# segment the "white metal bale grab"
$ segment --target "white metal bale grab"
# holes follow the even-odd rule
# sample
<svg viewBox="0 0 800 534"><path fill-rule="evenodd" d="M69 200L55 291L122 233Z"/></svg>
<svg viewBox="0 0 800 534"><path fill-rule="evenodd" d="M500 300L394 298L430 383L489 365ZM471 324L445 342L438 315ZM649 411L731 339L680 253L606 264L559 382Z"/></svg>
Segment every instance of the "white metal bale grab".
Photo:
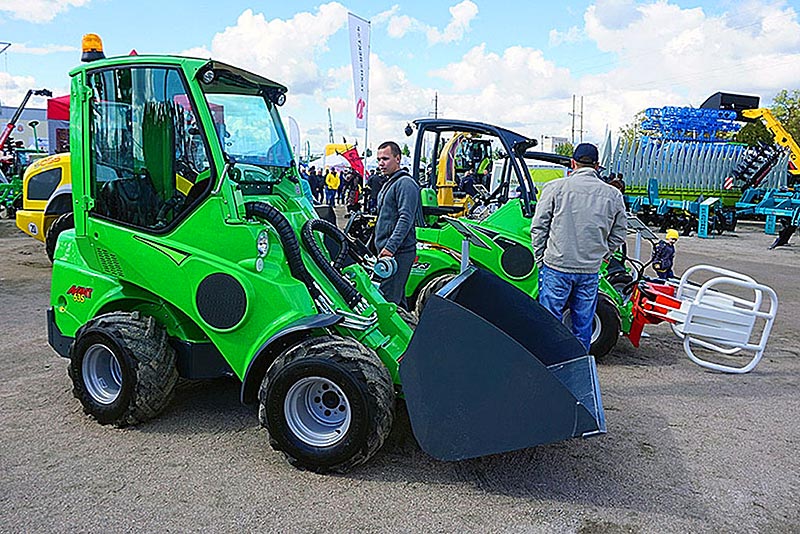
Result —
<svg viewBox="0 0 800 534"><path fill-rule="evenodd" d="M756 282L753 278L736 272L707 265L696 265L687 270L677 284L675 298L680 301L680 307L667 312L666 316L677 336L683 339L684 349L689 358L702 367L728 373L746 373L752 370L762 358L778 307L777 295L770 287ZM744 351L753 353L752 359L746 365L739 367L723 365L705 360L695 354L693 344L728 356ZM691 281L690 277L701 272L710 272L714 276L701 285ZM734 288L743 288L752 291L752 299L742 298L726 291ZM763 328L756 332L757 344L751 340L759 320L763 320Z"/></svg>

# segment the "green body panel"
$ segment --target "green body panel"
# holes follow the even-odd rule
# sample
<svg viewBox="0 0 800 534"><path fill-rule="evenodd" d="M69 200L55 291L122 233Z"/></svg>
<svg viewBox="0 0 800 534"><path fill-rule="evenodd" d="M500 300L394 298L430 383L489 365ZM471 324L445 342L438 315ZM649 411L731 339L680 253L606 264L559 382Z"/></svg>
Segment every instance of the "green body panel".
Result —
<svg viewBox="0 0 800 534"><path fill-rule="evenodd" d="M191 341L211 341L241 380L267 341L293 323L320 313L306 286L292 276L276 230L266 222L244 218L245 202L262 201L278 209L289 221L297 236L306 221L317 217L312 205L304 198L297 182L284 178L275 185L270 194L248 195L227 175L219 178L226 163L217 136L206 134L214 191L167 232L144 231L88 214L95 203L90 190L90 151L89 90L86 86L87 70L126 65L169 66L181 68L197 108L197 119L204 132L214 132L213 118L195 76L198 70L209 64L207 60L154 56L133 56L92 63L72 71L71 144L75 230L64 233L57 244L50 297L56 324L63 335L74 336L78 328L97 315L115 310L140 310L162 322L171 337ZM354 337L377 352L397 383L399 379L397 362L405 350L413 332L396 312L396 306L385 302L362 267L350 266L345 273L365 296L366 306L359 312L352 311L303 248L303 263L336 310L377 319L371 326L353 330L336 324L333 328L343 335ZM218 273L230 275L241 285L247 298L244 317L230 329L213 328L202 319L196 303L197 288L207 276ZM154 130L142 149L158 153L160 143L170 143L169 135L158 131L159 118L149 121ZM270 247L260 264L255 242L261 231L267 230ZM274 83L244 72L263 86ZM161 171L171 169L171 162L164 160ZM295 166L289 172L298 180Z"/></svg>
<svg viewBox="0 0 800 534"><path fill-rule="evenodd" d="M473 263L493 273L512 284L533 298L538 298L538 268L534 265L532 270L524 276L514 277L505 271L501 263L501 257L504 249L496 242L502 239L524 246L533 253L530 234L530 219L524 216L520 199L511 199L479 223L463 217L460 221L473 227L489 248L485 249L475 246L470 246L470 258ZM460 264L460 254L463 237L458 231L446 222L431 227L417 228L417 260L413 266L406 288L406 296L414 299L427 282L442 274L458 272ZM604 277L605 267L600 272L599 290L613 300L620 314L622 331L626 333L630 331L632 320L632 307Z"/></svg>

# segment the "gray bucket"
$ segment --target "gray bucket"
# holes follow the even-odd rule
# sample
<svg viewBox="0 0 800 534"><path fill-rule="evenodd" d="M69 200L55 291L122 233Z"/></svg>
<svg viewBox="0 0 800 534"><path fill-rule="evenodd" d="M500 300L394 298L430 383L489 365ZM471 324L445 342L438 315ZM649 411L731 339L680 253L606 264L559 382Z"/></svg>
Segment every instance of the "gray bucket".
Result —
<svg viewBox="0 0 800 534"><path fill-rule="evenodd" d="M490 272L471 267L448 284L428 300L409 346L401 361L400 370L404 393L414 435L425 452L440 460L458 460L530 447L577 437L598 434L606 431L595 361L568 329L530 297Z"/></svg>

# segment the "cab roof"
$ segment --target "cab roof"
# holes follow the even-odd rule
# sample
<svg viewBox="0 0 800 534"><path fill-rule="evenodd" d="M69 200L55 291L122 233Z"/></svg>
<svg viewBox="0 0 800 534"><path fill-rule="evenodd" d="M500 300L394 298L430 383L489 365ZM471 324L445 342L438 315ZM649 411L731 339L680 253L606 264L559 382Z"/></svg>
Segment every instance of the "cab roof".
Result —
<svg viewBox="0 0 800 534"><path fill-rule="evenodd" d="M133 56L118 56L82 64L71 71L69 75L73 77L79 73L113 67L141 65L181 67L193 77L203 70L212 69L217 73L219 82L242 93L250 93L255 94L264 89L277 90L281 92L287 92L287 87L269 79L243 69L214 60L188 57L163 55L137 55Z"/></svg>

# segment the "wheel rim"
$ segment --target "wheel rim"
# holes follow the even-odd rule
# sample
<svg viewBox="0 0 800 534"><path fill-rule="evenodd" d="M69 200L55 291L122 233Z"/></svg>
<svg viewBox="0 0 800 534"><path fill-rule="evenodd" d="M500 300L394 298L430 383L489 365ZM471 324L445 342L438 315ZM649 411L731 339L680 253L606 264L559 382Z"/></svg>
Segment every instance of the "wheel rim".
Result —
<svg viewBox="0 0 800 534"><path fill-rule="evenodd" d="M105 405L113 403L119 396L122 386L122 374L119 362L115 354L106 346L102 344L94 344L86 350L82 364L82 370L84 383L89 394L98 403Z"/></svg>
<svg viewBox="0 0 800 534"><path fill-rule="evenodd" d="M592 333L590 343L594 343L600 338L602 331L602 323L596 311L593 318ZM571 313L568 309L563 316L562 322L565 326L571 330L572 326Z"/></svg>
<svg viewBox="0 0 800 534"><path fill-rule="evenodd" d="M295 383L287 393L284 403L284 411L287 423L291 431L306 444L317 447L326 447L334 445L344 438L351 423L351 412L349 400L343 392L334 382L322 377L306 377Z"/></svg>

